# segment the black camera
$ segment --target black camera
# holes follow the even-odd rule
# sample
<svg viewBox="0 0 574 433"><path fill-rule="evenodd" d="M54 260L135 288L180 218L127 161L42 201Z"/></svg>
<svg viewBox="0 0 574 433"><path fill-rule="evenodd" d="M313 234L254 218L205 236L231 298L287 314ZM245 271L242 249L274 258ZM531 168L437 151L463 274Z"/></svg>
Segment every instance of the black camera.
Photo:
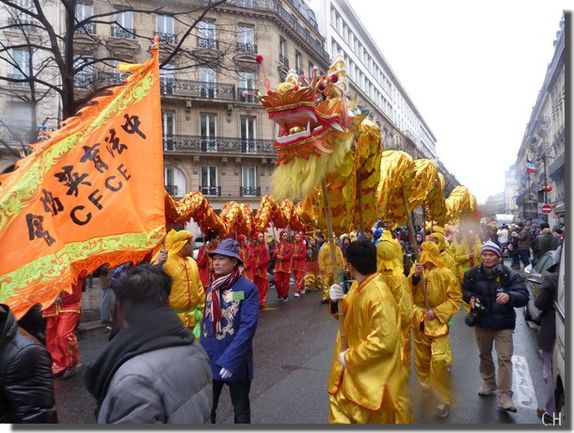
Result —
<svg viewBox="0 0 574 433"><path fill-rule="evenodd" d="M464 319L466 325L470 327L475 326L477 322L481 317L485 317L488 313L487 308L480 302L479 298L475 298L474 307Z"/></svg>

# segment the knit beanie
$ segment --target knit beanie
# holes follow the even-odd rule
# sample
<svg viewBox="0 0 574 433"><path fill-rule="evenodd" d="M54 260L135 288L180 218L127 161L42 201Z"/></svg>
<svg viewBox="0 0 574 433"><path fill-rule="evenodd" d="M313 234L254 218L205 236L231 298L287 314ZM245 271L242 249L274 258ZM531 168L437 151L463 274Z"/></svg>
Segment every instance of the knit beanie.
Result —
<svg viewBox="0 0 574 433"><path fill-rule="evenodd" d="M491 241L486 241L481 248L480 251L482 253L485 251L490 251L494 253L500 258L502 254L501 249L497 244Z"/></svg>

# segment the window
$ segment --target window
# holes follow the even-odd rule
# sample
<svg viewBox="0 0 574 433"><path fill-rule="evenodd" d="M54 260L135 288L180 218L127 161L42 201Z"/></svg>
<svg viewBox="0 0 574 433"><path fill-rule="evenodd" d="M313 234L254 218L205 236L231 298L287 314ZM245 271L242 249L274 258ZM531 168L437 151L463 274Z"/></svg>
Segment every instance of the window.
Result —
<svg viewBox="0 0 574 433"><path fill-rule="evenodd" d="M112 36L123 38L133 39L135 38L133 22L133 11L122 11L115 13L115 22L112 28Z"/></svg>
<svg viewBox="0 0 574 433"><path fill-rule="evenodd" d="M215 32L216 31L215 20L209 20L203 19L198 24L198 45L200 48L211 49L217 49L218 45Z"/></svg>
<svg viewBox="0 0 574 433"><path fill-rule="evenodd" d="M214 69L205 67L200 67L199 70L200 92L200 96L206 98L216 98L216 73Z"/></svg>
<svg viewBox="0 0 574 433"><path fill-rule="evenodd" d="M212 114L200 114L200 130L201 138L200 140L201 150L205 152L217 152L216 129L216 115Z"/></svg>
<svg viewBox="0 0 574 433"><path fill-rule="evenodd" d="M239 24L237 34L237 51L244 53L255 54L257 53L257 48L255 44L254 26L249 24Z"/></svg>
<svg viewBox="0 0 574 433"><path fill-rule="evenodd" d="M171 195L175 197L181 197L185 194L187 190L185 177L182 171L176 168L166 166L164 169L164 183L166 191Z"/></svg>
<svg viewBox="0 0 574 433"><path fill-rule="evenodd" d="M162 94L168 95L172 95L174 91L175 83L175 70L174 66L170 64L166 64L160 71L160 82L161 90Z"/></svg>
<svg viewBox="0 0 574 433"><path fill-rule="evenodd" d="M76 6L75 17L78 23L87 19L93 16L93 4L78 3ZM91 34L95 34L95 23L91 22L83 25L80 31Z"/></svg>
<svg viewBox="0 0 574 433"><path fill-rule="evenodd" d="M9 24L30 24L34 22L34 19L29 15L15 8L11 8L10 11L11 16L9 19ZM35 13L36 11L33 0L16 0L12 2L24 9Z"/></svg>
<svg viewBox="0 0 574 433"><path fill-rule="evenodd" d="M175 112L168 110L163 110L162 113L163 142L164 150L174 150L175 121Z"/></svg>
<svg viewBox="0 0 574 433"><path fill-rule="evenodd" d="M303 73L302 66L302 57L300 52L296 51L295 56L295 67L296 71L298 74L302 74Z"/></svg>
<svg viewBox="0 0 574 433"><path fill-rule="evenodd" d="M205 195L214 196L220 196L220 190L218 184L218 171L216 166L201 166L201 183L200 188L201 192Z"/></svg>
<svg viewBox="0 0 574 433"><path fill-rule="evenodd" d="M251 71L239 71L239 86L238 90L239 94L239 100L242 102L253 103L257 102L257 101L254 95L255 93L255 73Z"/></svg>
<svg viewBox="0 0 574 433"><path fill-rule="evenodd" d="M94 65L92 64L86 65L93 60L93 58L85 57L80 57L75 60L74 65L74 86L80 88L89 89L93 88L94 80Z"/></svg>
<svg viewBox="0 0 574 433"><path fill-rule="evenodd" d="M259 195L258 192L256 174L256 166L243 166L242 169L242 179L241 196L255 196Z"/></svg>
<svg viewBox="0 0 574 433"><path fill-rule="evenodd" d="M279 60L281 64L287 68L289 67L289 62L287 58L286 49L286 43L285 39L281 37L280 39L279 48Z"/></svg>
<svg viewBox="0 0 574 433"><path fill-rule="evenodd" d="M313 76L313 70L314 66L312 62L308 62L308 76L311 77Z"/></svg>
<svg viewBox="0 0 574 433"><path fill-rule="evenodd" d="M16 49L12 49L11 52L12 62L15 64L12 64L10 69L9 78L18 79L24 79L29 76L30 60L30 50L23 48ZM23 82L21 83L13 83L16 85L27 85Z"/></svg>
<svg viewBox="0 0 574 433"><path fill-rule="evenodd" d="M252 153L256 152L255 129L256 121L256 117L246 116L241 116L240 120L241 130L241 144L243 153Z"/></svg>
<svg viewBox="0 0 574 433"><path fill-rule="evenodd" d="M157 15L156 20L156 31L158 35L160 42L175 43L176 39L175 40L174 19L172 16L164 15Z"/></svg>

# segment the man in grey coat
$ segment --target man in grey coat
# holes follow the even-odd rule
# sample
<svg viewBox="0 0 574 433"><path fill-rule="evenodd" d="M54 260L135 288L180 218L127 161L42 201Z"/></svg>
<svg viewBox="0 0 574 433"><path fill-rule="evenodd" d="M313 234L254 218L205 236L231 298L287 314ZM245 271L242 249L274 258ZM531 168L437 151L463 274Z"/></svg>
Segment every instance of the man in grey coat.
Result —
<svg viewBox="0 0 574 433"><path fill-rule="evenodd" d="M97 414L97 423L146 423L195 424L209 422L213 396L211 367L208 355L194 338L193 333L184 327L178 317L169 306L171 279L159 268L145 263L125 270L115 285L116 305L114 323L120 330L92 365L88 366L85 376L86 387L98 401Z"/></svg>

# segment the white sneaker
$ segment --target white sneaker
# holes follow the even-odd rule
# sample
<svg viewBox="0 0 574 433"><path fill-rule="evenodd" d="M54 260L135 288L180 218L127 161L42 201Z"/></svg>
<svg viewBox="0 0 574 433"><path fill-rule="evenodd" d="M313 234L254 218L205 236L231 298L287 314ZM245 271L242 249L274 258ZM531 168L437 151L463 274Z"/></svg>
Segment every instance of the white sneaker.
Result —
<svg viewBox="0 0 574 433"><path fill-rule="evenodd" d="M300 297L300 293L296 292L295 291L294 296L295 298L299 298Z"/></svg>
<svg viewBox="0 0 574 433"><path fill-rule="evenodd" d="M301 292L302 295L306 293L306 289L303 289Z"/></svg>

